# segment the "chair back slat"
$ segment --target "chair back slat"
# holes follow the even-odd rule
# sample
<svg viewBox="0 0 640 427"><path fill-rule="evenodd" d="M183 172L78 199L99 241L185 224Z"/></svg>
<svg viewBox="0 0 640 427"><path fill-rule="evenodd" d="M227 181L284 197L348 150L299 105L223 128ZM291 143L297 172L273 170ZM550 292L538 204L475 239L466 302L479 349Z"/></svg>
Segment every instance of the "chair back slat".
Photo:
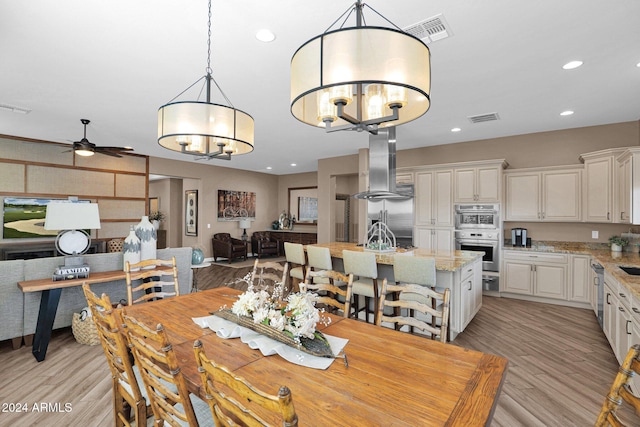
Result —
<svg viewBox="0 0 640 427"><path fill-rule="evenodd" d="M290 390L285 386L279 388L278 394L272 395L264 392L253 386L243 378L232 373L226 367L219 365L207 357L200 341L195 341L194 346L194 352L199 371L201 375L203 385L216 425L229 426L242 425L251 427L256 426L269 426L273 425L263 419L252 408L261 407L278 416L283 421L278 425L294 427L298 425L298 419L295 410ZM221 392L221 385L232 393ZM250 408L239 402L246 402Z"/></svg>
<svg viewBox="0 0 640 427"><path fill-rule="evenodd" d="M128 305L179 295L178 271L175 256L170 260L152 259L133 264L125 261L125 278L127 286Z"/></svg>
<svg viewBox="0 0 640 427"><path fill-rule="evenodd" d="M432 339L439 337L439 341L446 342L448 329L450 292L448 288L441 293L434 290L427 286L412 284L401 284L397 285L389 283L385 277L383 284L376 319L376 324L381 326L383 322L392 324L396 327L407 325L412 329L417 328L430 334ZM424 320L412 316L417 312L421 313ZM385 314L385 307L390 308L394 314ZM440 302L442 303L429 305L428 302ZM403 308L408 315L402 315ZM426 320L432 320L431 325ZM439 323L441 327L435 327Z"/></svg>
<svg viewBox="0 0 640 427"><path fill-rule="evenodd" d="M302 292L310 291L318 294L317 304L324 304L337 309L343 311L345 317L349 317L350 313L353 284L353 274L346 275L336 271L328 270L313 271L309 269L306 274L304 282L299 286ZM320 277L324 281L317 281ZM341 295L343 301L339 300Z"/></svg>

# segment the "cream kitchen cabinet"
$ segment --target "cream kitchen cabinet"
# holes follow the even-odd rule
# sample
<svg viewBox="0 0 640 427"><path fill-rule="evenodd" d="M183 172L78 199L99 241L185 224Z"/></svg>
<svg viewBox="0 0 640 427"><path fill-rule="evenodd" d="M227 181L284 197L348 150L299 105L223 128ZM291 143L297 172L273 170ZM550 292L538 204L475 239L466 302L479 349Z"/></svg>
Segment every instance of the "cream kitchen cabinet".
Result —
<svg viewBox="0 0 640 427"><path fill-rule="evenodd" d="M396 176L396 183L399 184L410 184L414 182L413 175L413 173L397 173Z"/></svg>
<svg viewBox="0 0 640 427"><path fill-rule="evenodd" d="M553 299L567 299L568 255L526 251L516 251L504 250L503 255L503 269L504 279L501 283L501 292L515 293L520 294Z"/></svg>
<svg viewBox="0 0 640 427"><path fill-rule="evenodd" d="M628 155L620 160L617 165L617 196L618 204L616 214L616 223L631 223L632 219L632 156Z"/></svg>
<svg viewBox="0 0 640 427"><path fill-rule="evenodd" d="M623 150L609 150L583 154L579 158L584 162L583 185L583 194L584 198L583 211L583 218L585 222L615 222L616 216L614 207L617 200L615 193L615 179L617 175L615 159Z"/></svg>
<svg viewBox="0 0 640 427"><path fill-rule="evenodd" d="M616 294L618 285L616 280L605 270L604 279L604 289L603 312L603 331L609 342L614 352L616 348L616 321L617 299Z"/></svg>
<svg viewBox="0 0 640 427"><path fill-rule="evenodd" d="M439 227L453 227L454 224L453 215L452 188L453 184L453 169L437 169L435 170L416 172L415 175L416 184L415 193L416 214L415 225L429 225Z"/></svg>
<svg viewBox="0 0 640 427"><path fill-rule="evenodd" d="M570 273L568 293L568 300L571 301L591 304L591 294L596 290L594 286L592 286L591 273L592 271L590 261L590 256L586 255L570 255L569 257Z"/></svg>
<svg viewBox="0 0 640 427"><path fill-rule="evenodd" d="M414 245L420 248L444 252L452 251L454 248L454 230L451 228L436 228L420 226L416 226L414 229Z"/></svg>
<svg viewBox="0 0 640 427"><path fill-rule="evenodd" d="M544 221L556 222L571 221L581 221L581 178L582 168L552 168L505 171L505 221Z"/></svg>
<svg viewBox="0 0 640 427"><path fill-rule="evenodd" d="M461 278L458 285L460 290L460 305L459 309L460 317L459 322L460 326L460 330L464 330L469 323L474 317L482 305L482 262L479 260L461 269Z"/></svg>
<svg viewBox="0 0 640 427"><path fill-rule="evenodd" d="M489 164L479 165L475 165L475 163L454 169L455 180L454 187L454 202L459 203L482 202L499 202L501 198L502 171L506 163L503 159L498 165L494 162Z"/></svg>

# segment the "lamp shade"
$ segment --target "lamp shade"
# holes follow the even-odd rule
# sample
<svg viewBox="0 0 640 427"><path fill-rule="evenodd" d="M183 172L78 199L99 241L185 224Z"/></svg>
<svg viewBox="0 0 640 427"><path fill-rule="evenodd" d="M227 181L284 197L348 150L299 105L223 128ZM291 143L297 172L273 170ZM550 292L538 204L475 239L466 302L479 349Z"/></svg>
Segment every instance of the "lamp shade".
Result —
<svg viewBox="0 0 640 427"><path fill-rule="evenodd" d="M239 228L244 229L249 229L251 226L251 221L247 219L243 219L239 220Z"/></svg>
<svg viewBox="0 0 640 427"><path fill-rule="evenodd" d="M392 28L361 26L341 29L324 33L303 44L294 54L291 61L291 114L299 120L310 125L325 127L328 120L332 127L350 125L347 121L338 117L337 103L344 105L344 112L360 122L393 116L392 107L397 107L398 115L396 119L377 123L379 127L396 126L416 119L426 113L430 106L430 51L426 44L414 36Z"/></svg>
<svg viewBox="0 0 640 427"><path fill-rule="evenodd" d="M101 229L98 204L94 203L76 203L52 202L47 205L44 228L47 230L76 230L97 229Z"/></svg>
<svg viewBox="0 0 640 427"><path fill-rule="evenodd" d="M243 111L227 106L206 102L186 101L166 104L158 109L158 143L165 148L175 151L204 156L211 154L218 153L222 144L222 151L234 155L250 153L254 148L254 121L252 117Z"/></svg>

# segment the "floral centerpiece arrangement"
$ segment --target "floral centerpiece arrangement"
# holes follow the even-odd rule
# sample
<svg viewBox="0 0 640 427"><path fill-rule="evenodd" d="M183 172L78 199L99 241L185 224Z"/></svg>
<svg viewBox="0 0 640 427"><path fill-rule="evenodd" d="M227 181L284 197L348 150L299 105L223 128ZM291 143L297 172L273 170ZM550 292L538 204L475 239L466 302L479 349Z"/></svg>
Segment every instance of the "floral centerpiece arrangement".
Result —
<svg viewBox="0 0 640 427"><path fill-rule="evenodd" d="M284 289L282 283L277 283L271 294L264 289L257 290L251 284L248 290L241 294L230 310L223 308L214 313L218 316L260 333L312 355L324 357L334 357L328 342L322 333L315 328L320 321L327 325L331 318L321 316L321 312L315 307L317 295L307 292L290 293L286 298L282 298ZM242 281L252 284L251 279L246 276Z"/></svg>

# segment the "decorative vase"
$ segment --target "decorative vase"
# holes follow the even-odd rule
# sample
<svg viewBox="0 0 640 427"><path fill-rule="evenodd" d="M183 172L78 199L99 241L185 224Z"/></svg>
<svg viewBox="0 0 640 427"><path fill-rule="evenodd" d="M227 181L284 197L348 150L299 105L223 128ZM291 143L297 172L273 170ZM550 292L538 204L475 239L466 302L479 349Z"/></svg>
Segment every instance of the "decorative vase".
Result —
<svg viewBox="0 0 640 427"><path fill-rule="evenodd" d="M131 226L129 235L125 238L123 246L123 268L125 268L127 260L131 265L140 262L141 258L141 248L140 239L137 237L134 226Z"/></svg>
<svg viewBox="0 0 640 427"><path fill-rule="evenodd" d="M204 260L204 255L202 250L197 248L196 248L192 250L192 265L197 265L201 264Z"/></svg>
<svg viewBox="0 0 640 427"><path fill-rule="evenodd" d="M614 243L612 243L611 246L611 251L614 252L621 252L622 250L622 246Z"/></svg>
<svg viewBox="0 0 640 427"><path fill-rule="evenodd" d="M139 238L141 247L140 256L140 260L155 259L156 257L157 234L156 230L148 219L148 216L143 216L140 222L135 227L135 235Z"/></svg>

